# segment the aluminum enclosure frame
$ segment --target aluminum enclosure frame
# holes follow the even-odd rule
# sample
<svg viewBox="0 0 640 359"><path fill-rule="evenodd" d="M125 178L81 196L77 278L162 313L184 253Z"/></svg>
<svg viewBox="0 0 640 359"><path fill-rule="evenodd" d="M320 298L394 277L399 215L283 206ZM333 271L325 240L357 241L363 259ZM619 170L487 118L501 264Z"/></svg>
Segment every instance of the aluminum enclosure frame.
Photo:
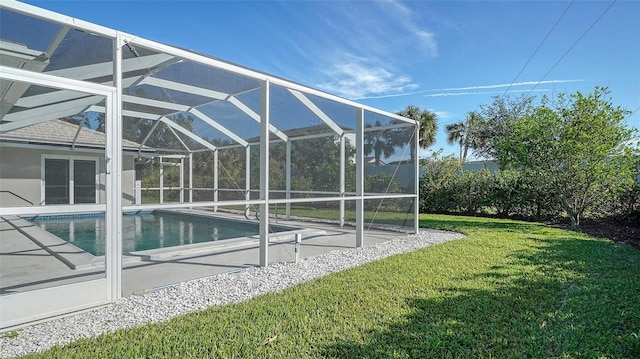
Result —
<svg viewBox="0 0 640 359"><path fill-rule="evenodd" d="M412 120L283 79L207 56L142 38L12 0L0 3L0 9L58 24L67 30L76 29L111 39L113 43L113 79L110 85L11 68L0 63L0 79L76 91L101 96L106 99L104 107L94 104L89 109L106 114L106 204L65 206L0 207L0 216L45 214L62 212L77 213L89 210L105 212L108 231L106 238L106 279L99 282L90 282L90 291L101 300L92 299L81 305L65 308L54 308L5 320L5 309L9 311L19 306L20 301L8 301L11 296L0 296L0 307L4 308L0 321L0 330L74 311L114 302L121 297L122 251L122 215L123 211L165 208L190 208L227 206L232 205L259 206L260 218L260 244L259 265L266 266L269 262L269 223L270 205L285 204L289 216L291 204L306 202L340 202L340 225L344 224L345 201L354 201L356 212L356 231L355 246L365 245L364 206L365 200L386 199L413 199L413 231L418 232L418 160L413 163L413 191L409 193L365 193L365 155L364 148L365 134L369 129L364 121L367 114L383 117L396 122L373 130L408 127L413 129L414 138L409 145L418 156L418 123ZM188 202L140 205L122 205L122 190L123 116L149 117L153 113L135 112L125 108L125 102L163 109L170 107L193 114L236 141L236 147L245 148L246 170L246 194L244 200L218 202L218 191L212 201L193 202L191 182ZM125 94L125 88L137 79L123 77L125 61L122 49L140 47L168 57L173 61L187 61L255 80L260 84L260 114L254 111L232 94L206 92L212 90L201 88L188 89L186 84L163 82L166 87L173 86L181 90L201 92L228 102L260 124L259 144L253 144L234 133L194 107L182 107L177 103L165 103L137 98ZM290 137L270 120L271 93L274 85L285 89L332 131L322 136L336 136L339 142L341 159L339 165L340 180L339 191L334 195L294 199L291 195L291 142L302 138ZM285 143L286 151L285 198L272 198L269 178L270 166L270 147L274 138ZM355 109L355 130L345 130L309 98L316 97ZM355 193L346 194L345 185L345 150L347 133L355 138ZM249 159L252 145L259 145L259 198L251 199ZM165 123L176 133L181 133L212 151L217 162L219 148L203 139L200 135L158 116L157 123ZM35 291L21 294L22 298L30 297L25 302L34 301L45 292ZM12 128L20 126L19 121L3 121ZM216 164L213 172L217 186L218 169ZM189 171L193 168L191 151L189 155ZM53 287L54 291L67 290L62 287ZM74 290L83 291L82 286L76 286ZM63 31L57 36L64 36Z"/></svg>

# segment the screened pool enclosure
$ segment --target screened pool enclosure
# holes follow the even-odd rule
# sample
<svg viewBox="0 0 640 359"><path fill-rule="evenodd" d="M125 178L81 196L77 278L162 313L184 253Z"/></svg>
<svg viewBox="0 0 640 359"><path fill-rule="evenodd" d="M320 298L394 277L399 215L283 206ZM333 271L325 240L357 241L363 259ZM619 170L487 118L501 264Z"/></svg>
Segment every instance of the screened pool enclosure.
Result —
<svg viewBox="0 0 640 359"><path fill-rule="evenodd" d="M269 245L289 229L270 230L274 226L290 226L293 234L306 233L305 223L326 223L338 228L353 228L351 247L362 246L367 242L367 231L385 225L417 231L417 124L411 120L279 78L204 55L152 41L14 1L0 3L0 201L2 260L0 271L0 329L113 302L123 294L123 271L131 262L140 272L149 258L162 258L141 250L126 240L131 232L144 232L144 217L123 226L123 217L133 213L153 214L163 211L209 217L226 216L238 227L254 223L256 252L240 262L263 266L277 260L271 257ZM31 218L95 216L105 223L100 226L90 220L82 226L99 250L92 252L74 245L80 222L67 225L71 240L30 223ZM202 243L193 244L191 224L175 224L185 235L172 250L177 259L183 245L198 246L198 258L207 256ZM168 249L156 249L168 257ZM243 239L234 239L239 247Z"/></svg>

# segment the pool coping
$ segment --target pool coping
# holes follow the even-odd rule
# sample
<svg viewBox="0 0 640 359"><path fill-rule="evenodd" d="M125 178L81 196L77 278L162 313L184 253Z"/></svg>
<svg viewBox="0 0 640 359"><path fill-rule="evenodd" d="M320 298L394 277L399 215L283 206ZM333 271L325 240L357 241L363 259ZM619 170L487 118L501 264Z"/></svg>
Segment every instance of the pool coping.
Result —
<svg viewBox="0 0 640 359"><path fill-rule="evenodd" d="M125 253L124 255L136 256L144 260L156 260L181 257L204 254L211 254L219 252L254 247L259 245L259 236L251 236L249 237L241 237L237 238L175 246L148 250ZM301 229L283 232L269 234L269 243L283 243L295 241L296 234L302 235L302 238L318 235L324 235L327 231L314 229Z"/></svg>

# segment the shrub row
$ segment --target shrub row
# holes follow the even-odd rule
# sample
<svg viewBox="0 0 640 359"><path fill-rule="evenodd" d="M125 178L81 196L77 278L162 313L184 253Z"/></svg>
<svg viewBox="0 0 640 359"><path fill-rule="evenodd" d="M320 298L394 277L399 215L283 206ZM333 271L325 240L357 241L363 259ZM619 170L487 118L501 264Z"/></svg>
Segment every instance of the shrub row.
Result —
<svg viewBox="0 0 640 359"><path fill-rule="evenodd" d="M431 168L427 169L420 182L420 210L424 213L446 213L472 215L495 215L499 217L511 217L541 221L559 217L563 215L558 195L543 183L536 183L524 172L504 170L491 173L486 169L479 171L462 171L458 168L444 166L435 170ZM621 220L640 220L640 186L636 186L634 189L605 196L595 203L585 217L598 218L611 218Z"/></svg>

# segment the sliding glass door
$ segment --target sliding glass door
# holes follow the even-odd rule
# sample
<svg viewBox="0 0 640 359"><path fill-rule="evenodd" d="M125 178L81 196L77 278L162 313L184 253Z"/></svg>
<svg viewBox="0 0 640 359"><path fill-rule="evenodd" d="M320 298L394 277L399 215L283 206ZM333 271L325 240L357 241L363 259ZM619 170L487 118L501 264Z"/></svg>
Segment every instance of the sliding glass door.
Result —
<svg viewBox="0 0 640 359"><path fill-rule="evenodd" d="M96 203L97 181L97 160L87 159L65 158L44 158L43 178L44 186L44 204L69 204Z"/></svg>

